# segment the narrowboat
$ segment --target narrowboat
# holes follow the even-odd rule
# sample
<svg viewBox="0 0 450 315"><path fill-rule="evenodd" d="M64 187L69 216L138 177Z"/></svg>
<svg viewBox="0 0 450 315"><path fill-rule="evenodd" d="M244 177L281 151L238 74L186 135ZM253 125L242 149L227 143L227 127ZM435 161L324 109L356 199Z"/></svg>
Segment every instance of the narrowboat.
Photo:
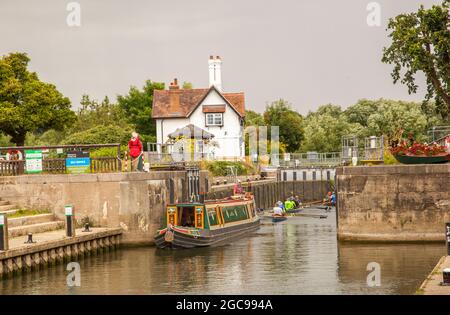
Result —
<svg viewBox="0 0 450 315"><path fill-rule="evenodd" d="M210 200L203 203L180 203L167 205L165 210L163 228L157 231L155 238L155 243L158 248L190 248L223 245L240 238L249 233L257 230L260 225L260 220L256 213L256 208L253 195L248 194L233 196L228 198L217 200Z"/></svg>

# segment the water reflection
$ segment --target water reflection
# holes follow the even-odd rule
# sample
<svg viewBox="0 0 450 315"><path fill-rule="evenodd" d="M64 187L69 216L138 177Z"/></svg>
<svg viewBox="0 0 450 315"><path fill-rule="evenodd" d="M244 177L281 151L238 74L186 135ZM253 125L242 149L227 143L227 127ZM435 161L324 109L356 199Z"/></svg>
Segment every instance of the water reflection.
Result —
<svg viewBox="0 0 450 315"><path fill-rule="evenodd" d="M139 248L119 250L80 260L81 270L81 287L69 288L66 284L66 277L68 273L63 265L21 275L14 278L0 281L0 294L201 294L367 294L412 294L445 251L444 246L439 244L399 245L381 245L337 244L334 212L326 219L299 217L275 224L264 220L260 230L245 239L223 247L190 250L160 251L153 248ZM367 272L366 267L371 260L381 264L381 288L368 288L366 282Z"/></svg>

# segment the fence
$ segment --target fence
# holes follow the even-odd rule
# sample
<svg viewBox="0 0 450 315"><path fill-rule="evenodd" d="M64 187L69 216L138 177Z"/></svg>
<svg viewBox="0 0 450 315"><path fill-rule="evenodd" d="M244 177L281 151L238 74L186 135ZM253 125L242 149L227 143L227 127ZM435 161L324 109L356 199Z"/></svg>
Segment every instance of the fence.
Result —
<svg viewBox="0 0 450 315"><path fill-rule="evenodd" d="M42 157L38 161L38 173L59 174L68 172L67 163L67 158L68 152L75 155L82 152L89 158L89 162L86 166L86 171L91 173L118 172L122 171L122 164L120 148L120 144L96 144L92 145L71 145L49 146L32 146L10 147L0 147L0 176L15 176L31 172L27 167L26 154L27 150L38 150ZM90 157L91 151L100 149L107 148L117 149L117 156L110 156ZM56 152L51 152L56 150Z"/></svg>

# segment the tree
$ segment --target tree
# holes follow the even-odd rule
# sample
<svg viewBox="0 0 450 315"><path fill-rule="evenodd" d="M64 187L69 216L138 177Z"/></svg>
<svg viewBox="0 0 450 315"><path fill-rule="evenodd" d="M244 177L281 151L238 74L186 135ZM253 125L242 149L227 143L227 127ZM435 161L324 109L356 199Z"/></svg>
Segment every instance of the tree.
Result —
<svg viewBox="0 0 450 315"><path fill-rule="evenodd" d="M99 125L90 129L79 132L74 133L67 137L63 142L65 144L89 144L112 143L119 143L124 144L128 143L130 137L131 129L125 129L119 126L110 125L110 126Z"/></svg>
<svg viewBox="0 0 450 315"><path fill-rule="evenodd" d="M106 95L102 102L90 99L89 95L83 95L80 104L81 105L77 113L77 122L73 125L72 132L78 132L93 128L94 127L100 125L108 126L109 125L114 125L129 129L134 127L128 123L123 110L118 104L110 103L109 99Z"/></svg>
<svg viewBox="0 0 450 315"><path fill-rule="evenodd" d="M193 84L191 82L185 81L184 80L182 87L182 89L191 89L193 88Z"/></svg>
<svg viewBox="0 0 450 315"><path fill-rule="evenodd" d="M382 62L395 65L391 75L396 84L400 79L402 83L407 85L409 93L415 93L418 87L415 81L415 76L418 71L422 71L426 75L427 89L426 102L434 97L439 113L446 119L450 113L450 53L449 0L444 0L441 5L434 5L431 9L425 10L423 6L420 7L417 13L403 14L389 20L388 30L391 30L389 36L392 40L391 46L383 49Z"/></svg>
<svg viewBox="0 0 450 315"><path fill-rule="evenodd" d="M69 99L61 94L54 85L40 81L36 73L27 70L30 59L25 53L13 53L3 56L0 60L0 131L7 135L11 136L11 141L19 146L24 145L25 139L27 132L44 131L52 128L58 130L70 125L74 122L76 118L74 113L70 109L71 105Z"/></svg>
<svg viewBox="0 0 450 315"><path fill-rule="evenodd" d="M348 122L353 123L357 123L362 126L367 127L368 122L367 121L370 116L371 115L377 112L379 103L375 101L371 100L361 99L355 104L347 108L344 113L346 115Z"/></svg>
<svg viewBox="0 0 450 315"><path fill-rule="evenodd" d="M378 109L377 112L368 117L367 122L366 136L373 135L379 136L386 135L389 142L395 134L401 129L403 129L406 135L410 133L420 140L425 140L423 138L426 133L427 119L426 115L422 113L420 104L412 102L397 101L380 99L376 101Z"/></svg>
<svg viewBox="0 0 450 315"><path fill-rule="evenodd" d="M294 152L298 150L304 137L303 122L303 118L300 114L293 110L288 102L282 99L273 102L267 106L263 115L265 124L269 126L268 131L270 136L270 126L279 126L279 141L285 145L288 152Z"/></svg>
<svg viewBox="0 0 450 315"><path fill-rule="evenodd" d="M348 122L347 118L343 113L340 106L339 106L329 104L321 106L316 112L310 112L305 119L305 139L301 147L302 151L333 152L339 152L341 149L341 140L343 136L351 135L360 135L362 130L360 123L352 123Z"/></svg>
<svg viewBox="0 0 450 315"><path fill-rule="evenodd" d="M251 110L246 110L245 123L245 127L252 126L264 126L265 124L263 116L261 114Z"/></svg>
<svg viewBox="0 0 450 315"><path fill-rule="evenodd" d="M123 96L119 95L117 98L118 103L124 112L129 123L135 125L136 131L140 134L144 141L148 141L150 136L156 137L156 124L154 119L152 119L152 112L153 94L154 90L160 90L164 89L164 83L154 82L147 80L142 90L140 90L133 86L129 90L128 94Z"/></svg>

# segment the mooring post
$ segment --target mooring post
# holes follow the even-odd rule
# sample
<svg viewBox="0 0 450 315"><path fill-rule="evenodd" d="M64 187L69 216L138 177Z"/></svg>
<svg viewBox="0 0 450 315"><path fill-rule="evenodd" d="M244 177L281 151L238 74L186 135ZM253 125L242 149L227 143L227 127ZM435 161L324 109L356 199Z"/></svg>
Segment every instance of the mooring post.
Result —
<svg viewBox="0 0 450 315"><path fill-rule="evenodd" d="M5 251L9 249L8 238L8 229L7 216L4 214L0 214L0 251Z"/></svg>
<svg viewBox="0 0 450 315"><path fill-rule="evenodd" d="M74 219L75 219L73 207L72 205L67 205L65 206L66 226L66 236L69 237L74 237L75 235L75 224Z"/></svg>
<svg viewBox="0 0 450 315"><path fill-rule="evenodd" d="M446 235L446 241L447 255L450 255L450 222L447 222L446 225L446 231L445 229Z"/></svg>

